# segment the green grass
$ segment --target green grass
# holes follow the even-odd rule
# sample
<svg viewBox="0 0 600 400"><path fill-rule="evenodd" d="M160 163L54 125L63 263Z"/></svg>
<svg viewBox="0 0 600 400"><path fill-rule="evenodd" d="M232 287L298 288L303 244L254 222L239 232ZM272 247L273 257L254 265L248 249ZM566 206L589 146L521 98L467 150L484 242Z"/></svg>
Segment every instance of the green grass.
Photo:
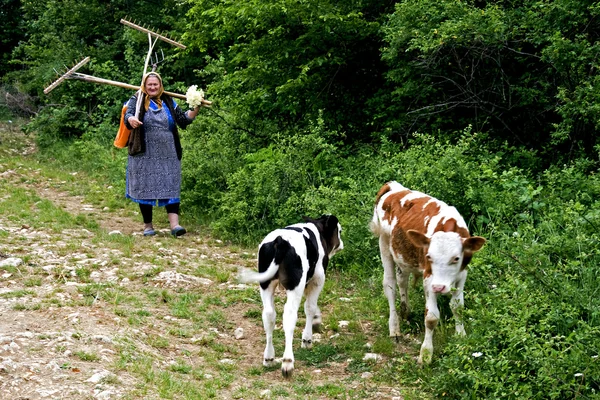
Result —
<svg viewBox="0 0 600 400"><path fill-rule="evenodd" d="M380 276L357 285L357 276L333 270L329 271L320 303L324 319L322 338L310 350L300 349L304 317L301 306L294 342L296 370L291 381L282 380L278 367L264 368L261 361L264 344L262 325L262 306L257 285L242 289L229 289L235 283L238 266L254 267L255 249L247 249L207 236L188 236L177 240L167 237L146 238L130 235L109 235L100 218L106 213L112 218L128 218L141 225L135 206L123 199L122 188L97 171L85 171L72 162L63 163L57 152L54 159L33 154L27 158L3 151L5 142L0 141L0 154L7 156L0 163L0 173L13 169L20 173L0 182L0 226L29 226L28 233L40 236L35 239L0 229L0 252L23 258L23 265L3 269L18 285L0 294L0 298L10 300L12 309L37 318L36 312L51 310L65 317L59 320L74 324L77 343L87 347L74 349L58 343L53 349L60 354L73 349L72 358L63 366L67 371L83 361L107 369L113 374L103 380L102 385L120 384L117 374L125 371L134 381L124 399L154 398L208 399L231 398L259 399L263 391L270 390L270 398L328 399L376 398L378 387L405 386L414 376L393 376L387 373L388 363L362 363L366 342L391 360L403 356L402 349L387 338L386 302L382 294ZM106 365L104 354L91 347L86 327L88 323L113 338L114 358ZM210 285L171 286L159 280L160 272L173 271L210 280ZM93 205L100 212L90 213L61 205L58 197ZM231 334L240 324L250 324L259 334L236 341ZM282 357L284 343L283 332L279 327L274 334L276 357ZM280 327L285 295L279 292L275 301ZM30 252L34 243L39 243L51 254L46 257ZM360 379L362 372L370 372L377 384ZM199 258L206 249L224 257ZM339 320L351 321L348 330L339 330ZM203 227L187 224L191 231L204 231ZM328 369L336 370L340 377L328 377ZM62 195L46 198L44 194L52 191ZM66 317L77 312L79 321ZM351 297L351 302L340 301L340 297ZM224 358L232 360L233 364L223 363ZM39 294L49 284L52 289ZM313 375L318 368L323 375Z"/></svg>

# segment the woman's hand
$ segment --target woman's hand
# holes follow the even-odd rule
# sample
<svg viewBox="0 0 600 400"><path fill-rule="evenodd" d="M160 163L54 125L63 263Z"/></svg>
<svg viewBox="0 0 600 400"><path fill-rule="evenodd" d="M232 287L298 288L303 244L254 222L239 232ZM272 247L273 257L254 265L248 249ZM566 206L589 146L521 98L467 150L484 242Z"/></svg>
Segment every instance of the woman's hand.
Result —
<svg viewBox="0 0 600 400"><path fill-rule="evenodd" d="M139 119L134 116L132 116L128 118L128 122L129 124L132 128L136 128L143 124Z"/></svg>
<svg viewBox="0 0 600 400"><path fill-rule="evenodd" d="M188 116L190 119L194 119L198 113L199 110L199 106L195 106L193 110L188 110Z"/></svg>

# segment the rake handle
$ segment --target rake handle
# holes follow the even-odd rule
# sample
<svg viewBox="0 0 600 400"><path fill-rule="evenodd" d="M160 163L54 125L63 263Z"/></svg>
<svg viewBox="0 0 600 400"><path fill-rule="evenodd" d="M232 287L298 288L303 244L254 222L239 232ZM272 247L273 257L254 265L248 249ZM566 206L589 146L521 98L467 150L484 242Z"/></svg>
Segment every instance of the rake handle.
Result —
<svg viewBox="0 0 600 400"><path fill-rule="evenodd" d="M96 77L80 73L74 73L65 77L68 79L77 79L95 83L106 84L119 87L136 90L139 90L139 86L129 84ZM186 96L182 94L166 91L163 92L172 97L185 100ZM206 100L202 100L202 107L209 107L213 102Z"/></svg>

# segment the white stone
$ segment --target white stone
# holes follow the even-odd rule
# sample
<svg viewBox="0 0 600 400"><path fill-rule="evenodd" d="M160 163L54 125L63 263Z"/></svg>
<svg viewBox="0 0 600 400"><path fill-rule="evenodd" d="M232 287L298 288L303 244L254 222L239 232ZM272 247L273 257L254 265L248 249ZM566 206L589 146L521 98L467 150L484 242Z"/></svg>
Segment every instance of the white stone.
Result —
<svg viewBox="0 0 600 400"><path fill-rule="evenodd" d="M238 340L244 338L244 332L243 328L239 327L234 331L234 337Z"/></svg>
<svg viewBox="0 0 600 400"><path fill-rule="evenodd" d="M88 382L94 383L98 383L103 379L109 376L110 374L110 372L105 370L98 372L91 376L87 381Z"/></svg>
<svg viewBox="0 0 600 400"><path fill-rule="evenodd" d="M22 264L23 262L24 261L20 258L14 257L10 257L0 261L0 267L16 267Z"/></svg>
<svg viewBox="0 0 600 400"><path fill-rule="evenodd" d="M381 357L379 354L373 353L366 353L364 357L363 356L363 361L367 361L372 360L377 362L378 361L382 358Z"/></svg>

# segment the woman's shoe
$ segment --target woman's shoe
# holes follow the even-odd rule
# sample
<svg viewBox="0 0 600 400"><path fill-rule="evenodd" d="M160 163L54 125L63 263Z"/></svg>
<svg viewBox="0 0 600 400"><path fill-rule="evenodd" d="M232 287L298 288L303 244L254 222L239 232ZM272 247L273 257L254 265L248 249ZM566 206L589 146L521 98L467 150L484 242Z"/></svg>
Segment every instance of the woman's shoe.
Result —
<svg viewBox="0 0 600 400"><path fill-rule="evenodd" d="M177 226L171 230L171 234L176 237L184 235L186 232L185 228L184 228L180 226Z"/></svg>
<svg viewBox="0 0 600 400"><path fill-rule="evenodd" d="M156 233L153 228L146 228L148 229L144 229L143 234L145 236L154 236Z"/></svg>

